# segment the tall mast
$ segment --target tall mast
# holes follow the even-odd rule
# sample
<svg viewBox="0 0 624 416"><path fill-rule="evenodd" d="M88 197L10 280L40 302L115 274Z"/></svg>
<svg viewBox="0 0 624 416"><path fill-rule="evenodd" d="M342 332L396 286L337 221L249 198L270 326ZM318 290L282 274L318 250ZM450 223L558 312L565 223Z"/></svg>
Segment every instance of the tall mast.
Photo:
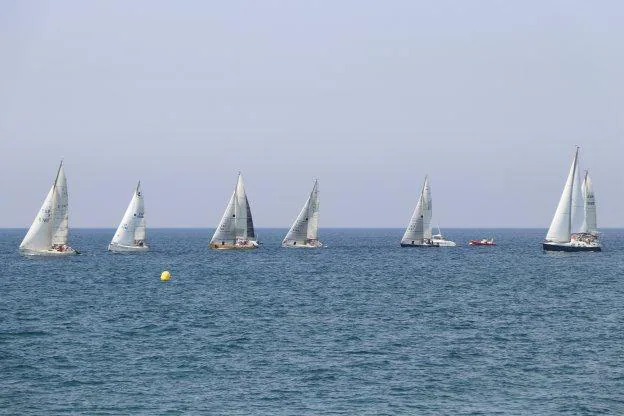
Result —
<svg viewBox="0 0 624 416"><path fill-rule="evenodd" d="M424 209L424 202L425 204L424 195L424 191L427 183L428 177L428 175L426 175L421 189L420 198L421 205ZM423 230L424 232L424 229Z"/></svg>
<svg viewBox="0 0 624 416"><path fill-rule="evenodd" d="M52 196L52 206L51 219L55 218L56 213L57 199L57 184L61 169L63 165L63 159L61 159L61 160L54 183L53 187ZM54 233L55 232L54 227L50 227L49 230L49 241L51 242L53 241Z"/></svg>
<svg viewBox="0 0 624 416"><path fill-rule="evenodd" d="M241 207L240 209L238 190L238 185L241 179L241 171L238 172L237 182L235 186L234 195L234 201L235 205L234 212L235 212L234 225L235 231L234 242L236 242L237 238L242 237L238 234L240 234L240 215Z"/></svg>
<svg viewBox="0 0 624 416"><path fill-rule="evenodd" d="M62 158L59 167L57 171L57 175L56 175L54 183L54 187L56 187L59 175L60 175L60 171L63 165L63 160Z"/></svg>
<svg viewBox="0 0 624 416"><path fill-rule="evenodd" d="M569 198L568 213L569 211L568 220L568 228L571 235L572 231L572 206L574 191L575 180L573 179L576 177L576 173L578 162L579 146L576 146L576 151L573 163L573 167L572 178L573 178L571 186L571 190Z"/></svg>

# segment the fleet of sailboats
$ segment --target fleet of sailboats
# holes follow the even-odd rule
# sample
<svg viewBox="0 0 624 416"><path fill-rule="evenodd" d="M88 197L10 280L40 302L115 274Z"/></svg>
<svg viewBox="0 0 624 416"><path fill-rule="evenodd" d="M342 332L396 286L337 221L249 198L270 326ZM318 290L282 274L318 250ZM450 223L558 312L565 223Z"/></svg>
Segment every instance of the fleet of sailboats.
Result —
<svg viewBox="0 0 624 416"><path fill-rule="evenodd" d="M316 248L322 247L322 243L318 239L319 203L319 195L318 182L316 179L310 194L298 216L293 223L282 243L282 246L287 247Z"/></svg>
<svg viewBox="0 0 624 416"><path fill-rule="evenodd" d="M592 184L587 171L581 186L579 179L579 148L577 147L568 176L555 213L543 244L543 250L548 251L601 251L601 245L598 235L596 224L596 212L595 197Z"/></svg>
<svg viewBox="0 0 624 416"><path fill-rule="evenodd" d="M33 222L19 247L21 253L27 255L58 256L62 256L78 254L79 253L68 245L69 224L68 219L68 193L66 176L64 172L63 161L61 161L54 182Z"/></svg>
<svg viewBox="0 0 624 416"><path fill-rule="evenodd" d="M112 240L108 247L108 251L121 252L144 252L150 250L147 244L146 233L145 213L144 206L144 200L139 181L133 193L132 197L128 206Z"/></svg>
<svg viewBox="0 0 624 416"><path fill-rule="evenodd" d="M447 247L454 246L457 244L445 239L442 235L438 226L438 234L432 236L432 228L431 224L432 212L432 197L428 177L426 176L420 193L418 201L400 244L403 247Z"/></svg>
<svg viewBox="0 0 624 416"><path fill-rule="evenodd" d="M545 251L601 251L602 247L597 226L596 198L589 172L585 171L581 182L579 164L579 148L577 147L558 205L542 246ZM41 207L19 247L21 254L36 256L62 256L78 254L68 243L69 234L67 181L64 170L63 161L61 161L54 182ZM232 249L253 249L259 247L252 216L242 177L239 173L236 185L221 219L210 241L210 248L219 250ZM432 199L429 178L425 176L416 206L400 243L401 247L446 247L457 246L454 242L444 238L438 225L438 234L432 234ZM128 206L107 250L118 252L144 252L150 250L147 241L144 202L140 181L138 182ZM315 248L324 246L318 239L319 205L319 187L317 179L303 207L282 242L283 247Z"/></svg>
<svg viewBox="0 0 624 416"><path fill-rule="evenodd" d="M242 175L239 173L236 186L220 222L210 242L210 247L214 249L253 249L259 247L255 231L250 207L243 183Z"/></svg>

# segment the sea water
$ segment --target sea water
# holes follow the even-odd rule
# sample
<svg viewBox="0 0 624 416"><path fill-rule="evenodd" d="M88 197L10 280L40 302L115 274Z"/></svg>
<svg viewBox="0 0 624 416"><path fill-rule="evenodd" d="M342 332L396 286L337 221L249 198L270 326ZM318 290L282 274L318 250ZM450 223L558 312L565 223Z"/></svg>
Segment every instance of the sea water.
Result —
<svg viewBox="0 0 624 416"><path fill-rule="evenodd" d="M122 414L347 415L624 414L624 230L605 230L603 253L545 253L540 249L545 230L445 230L445 236L461 245L454 248L400 248L401 229L322 229L321 239L328 247L311 250L279 247L286 230L259 229L261 248L251 251L210 251L207 246L213 230L148 230L152 252L141 254L115 254L105 251L114 230L72 230L70 243L83 255L63 258L24 258L16 251L26 230L0 230L0 414ZM497 247L468 247L467 239L495 237ZM158 280L163 269L171 271L169 283Z"/></svg>

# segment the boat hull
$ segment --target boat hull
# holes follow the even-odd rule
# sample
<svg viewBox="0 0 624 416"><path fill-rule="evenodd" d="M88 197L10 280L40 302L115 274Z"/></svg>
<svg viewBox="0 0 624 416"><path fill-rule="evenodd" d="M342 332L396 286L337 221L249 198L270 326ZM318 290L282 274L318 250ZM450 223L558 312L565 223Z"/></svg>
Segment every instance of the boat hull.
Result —
<svg viewBox="0 0 624 416"><path fill-rule="evenodd" d="M145 246L129 246L113 244L109 244L108 249L108 251L115 252L145 252L149 251L149 246L143 245Z"/></svg>
<svg viewBox="0 0 624 416"><path fill-rule="evenodd" d="M436 244L440 247L454 247L457 245L456 243L451 241L445 240L438 241L434 240L434 244Z"/></svg>
<svg viewBox="0 0 624 416"><path fill-rule="evenodd" d="M543 249L544 251L563 252L601 252L601 245L572 245L569 243L559 243L561 244L553 243L542 243Z"/></svg>
<svg viewBox="0 0 624 416"><path fill-rule="evenodd" d="M420 248L441 247L437 244L433 244L419 243L403 243L403 241L400 245L402 246L400 247L415 247Z"/></svg>
<svg viewBox="0 0 624 416"><path fill-rule="evenodd" d="M239 244L220 244L214 243L210 244L210 248L216 250L248 250L255 249L259 248L259 247L258 243L253 242L255 243Z"/></svg>
<svg viewBox="0 0 624 416"><path fill-rule="evenodd" d="M298 244L297 242L289 241L285 241L282 243L282 247L295 248L319 248L324 247L322 243L318 241L305 243L303 244Z"/></svg>
<svg viewBox="0 0 624 416"><path fill-rule="evenodd" d="M70 248L61 252L56 250L44 250L40 251L24 250L20 250L20 254L27 256L31 256L54 257L62 257L76 255L80 253L75 250Z"/></svg>

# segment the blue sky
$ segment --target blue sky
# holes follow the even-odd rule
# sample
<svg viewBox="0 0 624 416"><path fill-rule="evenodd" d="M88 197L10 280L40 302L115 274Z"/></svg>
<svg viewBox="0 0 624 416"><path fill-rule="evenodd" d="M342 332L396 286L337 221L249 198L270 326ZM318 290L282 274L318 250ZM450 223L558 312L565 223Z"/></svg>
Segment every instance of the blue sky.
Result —
<svg viewBox="0 0 624 416"><path fill-rule="evenodd" d="M0 161L2 208L0 227L28 227L50 187L61 156L65 159L70 195L70 225L80 227L116 227L138 179L143 182L148 226L216 226L234 186L238 170L243 172L255 221L258 227L288 227L311 190L313 177L319 179L321 195L321 227L402 227L407 224L425 174L431 177L435 222L444 227L547 227L555 210L576 144L581 146L581 168L590 170L596 188L599 227L623 227L624 82L624 3L567 1L388 1L179 1L4 1L0 3Z"/></svg>

